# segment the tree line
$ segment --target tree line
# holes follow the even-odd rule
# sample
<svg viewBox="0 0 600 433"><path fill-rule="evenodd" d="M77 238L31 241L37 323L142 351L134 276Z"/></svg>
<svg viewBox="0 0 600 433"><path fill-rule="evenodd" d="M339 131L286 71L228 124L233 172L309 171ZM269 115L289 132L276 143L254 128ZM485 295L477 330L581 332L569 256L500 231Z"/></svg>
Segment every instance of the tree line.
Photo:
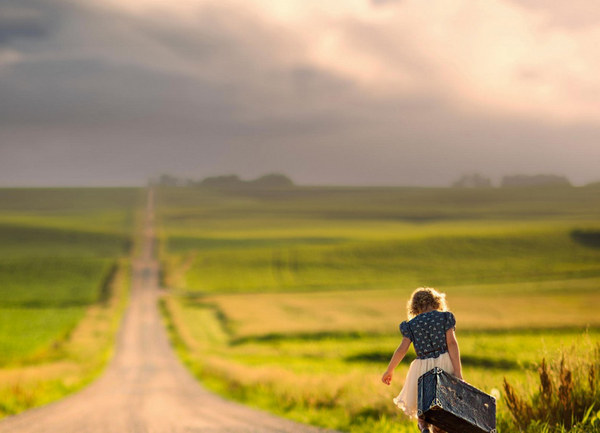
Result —
<svg viewBox="0 0 600 433"><path fill-rule="evenodd" d="M294 182L286 175L278 173L269 173L250 180L243 180L237 175L224 175L207 177L200 180L186 179L167 174L163 174L156 179L150 181L150 185L167 186L205 187L220 188L238 188L243 187L250 188L254 187L259 188L277 188L294 186Z"/></svg>
<svg viewBox="0 0 600 433"><path fill-rule="evenodd" d="M563 186L567 187L572 185L568 178L564 176L551 174L547 174L527 175L520 174L516 175L505 176L501 179L499 187L523 187L550 186L554 187ZM494 187L491 179L478 173L463 175L452 184L452 187L459 188L490 188Z"/></svg>

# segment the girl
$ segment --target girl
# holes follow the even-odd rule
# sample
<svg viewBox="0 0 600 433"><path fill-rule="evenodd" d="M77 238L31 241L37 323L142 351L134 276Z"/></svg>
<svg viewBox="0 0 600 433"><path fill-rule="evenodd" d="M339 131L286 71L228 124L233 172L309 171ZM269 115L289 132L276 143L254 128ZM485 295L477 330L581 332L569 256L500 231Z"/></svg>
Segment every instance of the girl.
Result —
<svg viewBox="0 0 600 433"><path fill-rule="evenodd" d="M387 369L382 378L383 383L390 385L393 375L393 371L406 354L412 342L418 358L412 362L409 368L404 385L399 395L394 399L394 403L411 418L417 418L417 389L418 379L421 375L434 368L438 367L462 380L462 369L458 344L455 335L455 319L453 314L447 310L445 295L431 288L420 288L414 291L407 305L409 321L405 321L400 324L400 329L403 339L391 358ZM419 418L418 423L419 430L423 433L431 433L430 426ZM433 426L433 433L442 431Z"/></svg>

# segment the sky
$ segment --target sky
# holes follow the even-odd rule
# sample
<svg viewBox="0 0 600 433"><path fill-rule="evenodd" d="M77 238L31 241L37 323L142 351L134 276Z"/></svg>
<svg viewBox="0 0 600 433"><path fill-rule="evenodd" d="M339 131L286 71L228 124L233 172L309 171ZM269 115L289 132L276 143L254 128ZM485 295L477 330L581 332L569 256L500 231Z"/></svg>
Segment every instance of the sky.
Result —
<svg viewBox="0 0 600 433"><path fill-rule="evenodd" d="M600 180L600 3L593 0L550 1L537 0L177 0L0 0L0 186L109 185L141 185L163 173L194 179L233 173L247 179L273 172L285 173L298 184L445 186L465 174L478 172L497 182L506 174L551 174L566 175L576 186Z"/></svg>

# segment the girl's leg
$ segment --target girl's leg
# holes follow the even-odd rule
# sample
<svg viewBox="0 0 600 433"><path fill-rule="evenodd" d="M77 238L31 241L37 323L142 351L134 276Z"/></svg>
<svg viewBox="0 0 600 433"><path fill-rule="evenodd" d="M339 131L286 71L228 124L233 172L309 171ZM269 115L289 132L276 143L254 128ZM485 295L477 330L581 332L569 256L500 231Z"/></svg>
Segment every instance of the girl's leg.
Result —
<svg viewBox="0 0 600 433"><path fill-rule="evenodd" d="M431 433L431 431L429 428L429 424L424 421L424 420L419 418L418 421L418 427L420 432L425 433Z"/></svg>

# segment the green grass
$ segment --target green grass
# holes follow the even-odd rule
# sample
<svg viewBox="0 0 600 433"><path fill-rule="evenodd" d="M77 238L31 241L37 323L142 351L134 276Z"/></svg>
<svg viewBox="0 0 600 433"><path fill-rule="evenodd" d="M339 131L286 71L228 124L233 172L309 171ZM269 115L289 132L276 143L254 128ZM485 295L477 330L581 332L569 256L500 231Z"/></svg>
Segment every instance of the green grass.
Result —
<svg viewBox="0 0 600 433"><path fill-rule="evenodd" d="M46 307L69 306L83 306L95 303L101 300L107 279L114 265L115 259L96 259L73 257L58 258L48 257L29 258L16 259L6 258L0 261L0 274L4 282L0 289L0 306L5 308L11 306Z"/></svg>
<svg viewBox="0 0 600 433"><path fill-rule="evenodd" d="M2 378L0 416L48 402L80 387L98 372L105 361L116 327L115 323L123 309L126 283L120 280L126 271L122 259L130 254L135 220L140 210L143 197L140 190L107 188L19 189L0 189L0 374ZM93 335L88 335L81 328L94 328ZM82 357L77 354L83 349L87 354Z"/></svg>
<svg viewBox="0 0 600 433"><path fill-rule="evenodd" d="M349 221L402 221L419 224L444 221L485 220L531 220L572 218L594 220L600 210L600 201L597 188L516 188L481 190L434 188L409 188L296 187L292 188L223 190L166 188L160 190L161 212L167 225L176 225L181 228L194 230L199 220L211 221L211 228L236 226L241 217L245 220L244 227L263 226L271 219L280 227L287 221L307 220L318 221L332 220Z"/></svg>
<svg viewBox="0 0 600 433"><path fill-rule="evenodd" d="M547 281L600 276L600 249L590 241L600 228L597 218L600 202L593 188L464 190L403 188L315 188L217 191L202 189L166 189L158 191L159 215L163 239L163 265L169 286L188 291L215 292L315 291L349 289L408 287L425 284L432 285L511 283L530 281ZM586 239L580 233L589 233Z"/></svg>
<svg viewBox="0 0 600 433"><path fill-rule="evenodd" d="M20 222L41 219L45 225L68 227L80 226L95 230L120 228L126 232L134 222L134 217L130 210L137 205L141 205L142 196L139 188L0 188L0 213L3 219L15 219Z"/></svg>
<svg viewBox="0 0 600 433"><path fill-rule="evenodd" d="M118 259L129 254L136 202L141 192L129 189L0 189L0 290L1 328L12 333L2 333L0 340L0 365L16 362L22 357L29 359L44 346L49 346L68 335L85 312L85 307L104 302L109 294L108 287Z"/></svg>
<svg viewBox="0 0 600 433"><path fill-rule="evenodd" d="M37 308L2 310L0 324L2 332L1 342L6 352L3 359L7 363L0 365L0 417L17 413L27 409L48 403L80 389L97 377L111 357L114 346L114 341L128 297L130 276L128 270L129 264L127 260L121 260L109 283L110 295L105 302L86 307Z"/></svg>
<svg viewBox="0 0 600 433"><path fill-rule="evenodd" d="M9 366L11 362L32 363L38 361L49 348L48 341L52 342L57 346L68 338L68 334L77 324L85 314L85 309L81 307L71 307L67 308L44 308L40 309L24 308L0 309L0 347L3 354L2 363Z"/></svg>
<svg viewBox="0 0 600 433"><path fill-rule="evenodd" d="M0 257L5 256L14 258L22 256L28 257L34 254L35 256L70 257L74 256L95 258L119 256L127 252L131 244L130 235L125 233L120 233L120 227L115 231L109 231L99 232L94 225L86 229L62 228L44 226L45 222L40 220L35 223L40 225L32 225L32 221L19 224L15 223L2 223L0 214L0 237L3 241L0 247Z"/></svg>
<svg viewBox="0 0 600 433"><path fill-rule="evenodd" d="M489 392L501 390L504 376L528 390L535 386L531 378L541 357L552 358L565 349L581 356L600 339L600 250L598 246L600 199L597 188L544 188L471 190L412 188L297 188L225 190L166 188L157 191L164 282L174 295L163 304L181 357L206 385L222 394L302 421L352 432L407 432L415 429L390 402L399 389L409 362L403 362L390 389L378 381L399 339L397 325L406 317L405 303L413 288L428 285L446 291L459 324L457 330L467 381ZM503 401L499 401L499 415L507 416Z"/></svg>
<svg viewBox="0 0 600 433"><path fill-rule="evenodd" d="M214 292L256 292L313 291L372 288L409 287L423 285L485 284L559 280L596 277L600 277L600 250L582 245L570 237L570 230L560 227L553 227L538 233L510 231L502 235L448 235L413 239L373 240L355 239L340 240L309 238L282 239L246 238L242 240L186 238L189 245L197 245L192 253L182 254L179 262L173 262L172 267L185 262L189 267L179 289L191 291ZM182 237L177 237L176 241L180 246Z"/></svg>

